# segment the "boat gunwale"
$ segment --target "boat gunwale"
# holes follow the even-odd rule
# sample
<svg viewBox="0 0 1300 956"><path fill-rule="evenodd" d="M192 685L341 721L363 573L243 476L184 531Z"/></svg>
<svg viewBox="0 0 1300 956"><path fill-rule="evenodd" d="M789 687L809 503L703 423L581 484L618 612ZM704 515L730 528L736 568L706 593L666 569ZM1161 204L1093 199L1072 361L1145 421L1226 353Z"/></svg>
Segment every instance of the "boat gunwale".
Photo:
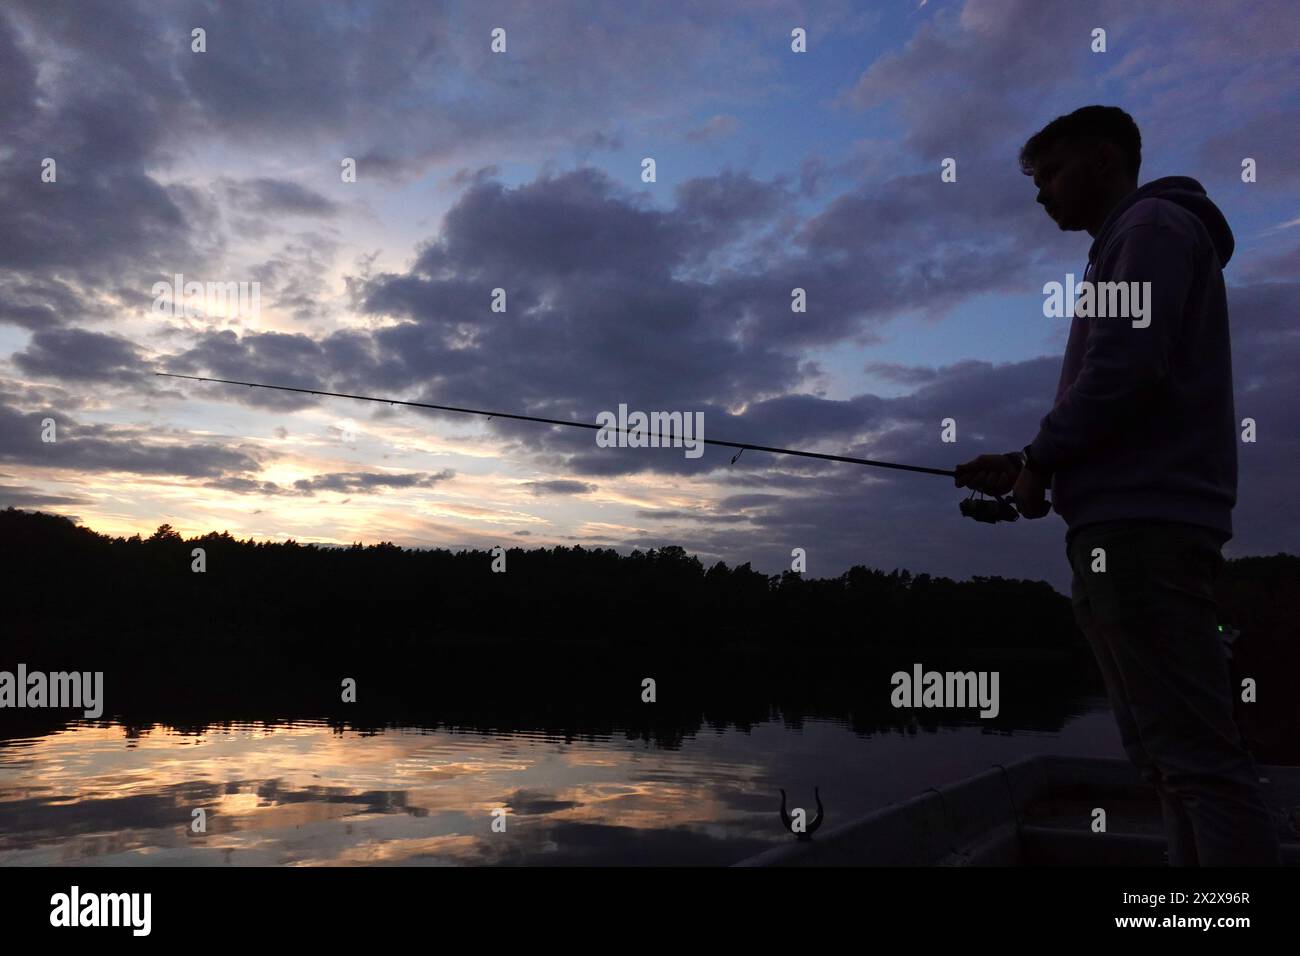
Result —
<svg viewBox="0 0 1300 956"><path fill-rule="evenodd" d="M843 865L878 866L981 865L1018 862L1019 846L1007 848L1008 831L1016 844L1027 838L1037 849L1079 847L1078 837L1087 837L1087 831L1036 824L1025 817L1026 809L1058 792L1083 789L1095 792L1140 793L1147 787L1136 767L1127 760L1037 753L1006 764L996 764L977 774L887 805L805 841L793 841L773 847L732 864L739 867ZM1163 837L1106 833L1107 843L1126 856L1147 860ZM1260 778L1300 792L1300 766L1258 765ZM1300 847L1284 846L1284 860L1300 859Z"/></svg>

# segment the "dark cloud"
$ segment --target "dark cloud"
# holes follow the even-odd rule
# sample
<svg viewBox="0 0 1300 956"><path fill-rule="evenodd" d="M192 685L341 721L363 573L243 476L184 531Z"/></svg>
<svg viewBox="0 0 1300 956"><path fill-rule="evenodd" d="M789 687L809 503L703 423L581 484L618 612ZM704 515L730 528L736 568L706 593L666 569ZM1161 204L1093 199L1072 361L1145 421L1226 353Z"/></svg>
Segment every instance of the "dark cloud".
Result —
<svg viewBox="0 0 1300 956"><path fill-rule="evenodd" d="M862 370L867 374L889 382L906 385L917 385L932 381L939 374L936 369L923 367L909 366L898 363L873 361L865 364Z"/></svg>
<svg viewBox="0 0 1300 956"><path fill-rule="evenodd" d="M744 348L734 339L734 322L714 316L708 286L672 279L700 236L732 230L742 213L723 196L728 190L688 192L690 216L661 213L619 192L602 172L584 169L512 189L488 182L469 189L447 215L439 239L425 246L409 274L380 274L356 287L360 310L407 320L373 333L374 355L359 368L371 389L418 389L427 401L594 420L595 412L623 401L661 408L678 408L712 394L730 399L797 379L797 358L760 346ZM508 312L490 312L491 290L499 286L507 290ZM500 422L500 429L526 441L526 433ZM729 176L729 184L753 181Z"/></svg>
<svg viewBox="0 0 1300 956"><path fill-rule="evenodd" d="M141 365L142 351L131 342L118 336L71 328L56 328L36 332L26 350L14 354L12 360L19 369L29 375L73 381L134 383L148 372Z"/></svg>
<svg viewBox="0 0 1300 956"><path fill-rule="evenodd" d="M583 482L565 479L525 482L524 485L536 496L565 495L579 495L595 493L598 489L596 485Z"/></svg>
<svg viewBox="0 0 1300 956"><path fill-rule="evenodd" d="M272 496L281 495L310 497L319 492L333 492L347 494L374 494L390 489L430 487L452 479L456 474L451 469L434 473L415 473L395 474L371 472L328 473L298 480L288 487L271 482L236 476L229 476L206 482L204 486L239 494Z"/></svg>
<svg viewBox="0 0 1300 956"><path fill-rule="evenodd" d="M145 289L158 274L180 271L199 263L199 248L192 240L193 218L208 213L204 197L187 185L164 186L149 172L192 125L183 109L165 56L143 56L141 51L166 49L164 30L133 4L86 4L74 6L16 3L0 11L0 62L4 62L5 110L0 113L0 138L8 153L0 173L0 268L9 273L0 291L0 320L36 328L83 319L102 309L85 290L120 285ZM56 181L41 181L44 159L55 160Z"/></svg>
<svg viewBox="0 0 1300 956"><path fill-rule="evenodd" d="M89 402L91 398L83 388L66 388L57 384L47 383L36 384L22 383L0 379L0 406L8 405L18 409L46 408L57 409L64 414L84 408Z"/></svg>
<svg viewBox="0 0 1300 956"><path fill-rule="evenodd" d="M249 333L239 336L231 329L201 334L193 346L160 362L161 370L181 374L201 374L208 377L286 386L293 388L318 388L322 385L318 371L325 365L323 344L307 335L275 332ZM263 389L237 389L230 386L187 382L173 382L174 387L222 399L240 401L254 407L291 411L313 405L320 400L313 396Z"/></svg>
<svg viewBox="0 0 1300 956"><path fill-rule="evenodd" d="M727 514L711 510L687 511L664 509L662 510L639 510L635 512L636 516L647 520L666 521L687 521L711 524L716 523L727 523L746 522L750 520L749 516L742 514Z"/></svg>
<svg viewBox="0 0 1300 956"><path fill-rule="evenodd" d="M212 478L256 472L261 468L261 453L251 446L233 446L181 440L165 441L166 436L155 431L135 427L87 424L57 410L22 411L7 405L0 405L0 461L39 468L73 469L90 473L125 472L141 475L168 475L195 478ZM42 441L46 419L53 419L55 426L55 442Z"/></svg>
<svg viewBox="0 0 1300 956"><path fill-rule="evenodd" d="M295 481L293 487L296 492L309 495L322 491L357 494L373 493L388 488L403 488L430 487L453 478L456 473L452 470L444 470L431 474L419 474L415 473L393 474L364 472L344 473L329 473Z"/></svg>
<svg viewBox="0 0 1300 956"><path fill-rule="evenodd" d="M33 278L14 273L0 278L0 321L35 330L59 324L106 317L109 313L100 304L88 301L75 289L57 277Z"/></svg>
<svg viewBox="0 0 1300 956"><path fill-rule="evenodd" d="M290 494L290 492L273 482L234 476L228 476L205 482L203 486L242 495L265 495L263 496Z"/></svg>
<svg viewBox="0 0 1300 956"><path fill-rule="evenodd" d="M0 485L0 508L14 507L29 510L39 509L43 507L87 505L91 503L90 499L80 496L52 495L30 487L6 485Z"/></svg>

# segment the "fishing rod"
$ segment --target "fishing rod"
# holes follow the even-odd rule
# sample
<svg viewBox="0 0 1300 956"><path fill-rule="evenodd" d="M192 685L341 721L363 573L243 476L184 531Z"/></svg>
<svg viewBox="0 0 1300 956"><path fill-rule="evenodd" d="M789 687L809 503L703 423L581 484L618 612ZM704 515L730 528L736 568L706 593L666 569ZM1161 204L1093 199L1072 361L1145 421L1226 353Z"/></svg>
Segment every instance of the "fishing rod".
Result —
<svg viewBox="0 0 1300 956"><path fill-rule="evenodd" d="M474 415L596 430L608 427L591 423L461 407L333 392L328 391L162 372L154 372L158 376L206 382L341 398ZM750 450L829 461L855 464L951 477L955 476L955 471L848 456L835 455L714 439L698 439L701 443L740 450L731 460L733 464L745 450ZM997 496L995 500L973 500L969 498L961 502L961 514L986 522L1013 521L1019 517L1010 503ZM627 434L620 429L613 430Z"/></svg>

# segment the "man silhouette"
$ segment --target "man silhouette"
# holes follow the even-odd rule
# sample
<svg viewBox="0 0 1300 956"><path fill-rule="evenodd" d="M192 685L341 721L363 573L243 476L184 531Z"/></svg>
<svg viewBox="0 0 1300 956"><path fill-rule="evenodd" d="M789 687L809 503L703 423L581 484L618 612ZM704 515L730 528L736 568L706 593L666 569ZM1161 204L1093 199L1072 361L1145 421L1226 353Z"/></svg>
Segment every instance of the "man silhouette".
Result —
<svg viewBox="0 0 1300 956"><path fill-rule="evenodd" d="M1150 283L1144 316L1087 317L1081 307L1073 317L1054 405L1023 452L981 456L956 467L956 485L998 495L1011 491L1020 514L1038 519L1054 508L1067 522L1066 552L1073 572L1072 599L1076 620L1092 646L1111 698L1125 751L1161 797L1171 865L1262 865L1279 863L1278 840L1253 762L1233 718L1232 687L1218 628L1213 586L1223 564L1221 545L1231 537L1237 466L1228 318L1223 275L1235 243L1226 221L1195 180L1170 176L1137 188L1142 143L1134 119L1117 107L1088 106L1054 120L1024 143L1019 165L1038 189L1037 200L1062 230L1087 231L1093 238L1083 282Z"/></svg>

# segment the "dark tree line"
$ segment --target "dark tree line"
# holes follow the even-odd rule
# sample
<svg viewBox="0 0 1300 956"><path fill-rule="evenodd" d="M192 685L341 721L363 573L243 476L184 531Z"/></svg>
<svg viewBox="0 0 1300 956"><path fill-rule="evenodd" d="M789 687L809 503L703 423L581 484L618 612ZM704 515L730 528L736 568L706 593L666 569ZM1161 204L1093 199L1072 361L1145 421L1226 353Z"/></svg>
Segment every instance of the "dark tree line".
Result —
<svg viewBox="0 0 1300 956"><path fill-rule="evenodd" d="M491 637L523 642L566 640L611 644L649 642L705 651L722 646L765 648L1003 648L1066 651L1082 648L1067 600L1045 583L978 576L969 581L855 567L835 578L808 579L792 572L771 576L720 562L708 568L676 545L623 556L612 549L508 549L505 573L493 573L491 551L405 550L391 543L334 547L236 539L225 532L184 539L166 524L148 538L104 536L62 517L10 509L0 513L0 566L8 593L5 614L21 632L50 643L104 643L118 653L133 647L177 646L190 639L216 640L220 646L341 648L403 646ZM205 551L206 571L192 571L194 548Z"/></svg>

